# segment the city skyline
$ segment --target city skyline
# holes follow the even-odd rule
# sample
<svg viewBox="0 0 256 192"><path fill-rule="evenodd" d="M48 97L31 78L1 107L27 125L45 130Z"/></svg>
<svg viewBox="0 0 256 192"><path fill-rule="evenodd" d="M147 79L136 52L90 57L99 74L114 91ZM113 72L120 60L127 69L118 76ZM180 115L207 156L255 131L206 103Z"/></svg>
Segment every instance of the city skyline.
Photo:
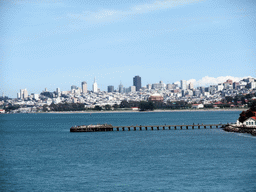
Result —
<svg viewBox="0 0 256 192"><path fill-rule="evenodd" d="M145 0L139 1L131 0L125 3L115 0L108 2L95 1L91 2L83 1L49 0L33 2L18 0L14 2L3 1L0 6L2 18L1 23L3 27L1 31L0 83L0 93L10 97L15 98L20 89L26 89L30 93L39 93L46 87L52 91L57 89L64 90L69 90L71 85L81 86L81 82L86 81L90 91L95 76L99 89L107 91L107 85L112 85L117 88L121 80L124 87L130 87L133 83L131 78L139 74L142 79L142 86L162 81L166 83L175 83L183 79L196 85L215 84L223 79L242 79L249 76L256 77L255 72L256 56L255 26L253 22L256 18L255 10L256 6L255 2L250 0L245 2L235 1L231 2L219 0L215 1L211 0L161 1Z"/></svg>
<svg viewBox="0 0 256 192"><path fill-rule="evenodd" d="M145 89L162 90L160 89L171 90L177 89L184 90L195 90L203 88L208 88L212 86L221 86L226 89L228 88L224 86L230 84L233 86L231 87L236 86L242 81L249 78L252 79L256 79L254 78L249 76L241 79L239 78L233 78L229 76L225 76L227 77L222 77L218 79L217 78L214 84L212 80L211 82L213 83L205 84L199 84L193 85L198 82L197 81L193 81L194 79L188 80L190 81L184 80L182 80L171 83L165 83L162 81L157 82L150 84L144 85L143 87L142 83L139 88ZM39 95L39 93L48 92L57 92L59 97L61 93L61 91L80 94L86 94L89 92L97 93L102 91L109 92L117 92L121 93L134 92L139 92L140 90L141 89L137 90L135 84L134 86L134 81L135 79L139 79L140 84L141 83L141 77L137 75L137 76L133 77L133 84L126 87L125 88L121 82L116 87L112 85L108 85L105 89L101 90L98 86L95 77L92 85L92 89L88 89L88 86L86 81L82 81L81 83L81 87L75 85L71 85L71 88L67 90L60 90L60 88L59 87L55 88L56 91L52 90L48 90L47 88L38 93L32 92L28 92L27 88L18 90L20 91L16 93L17 98L19 98L23 99L25 96L28 97L28 95L33 94ZM175 88L173 88L172 85L175 85ZM233 83L237 84L237 85L233 85ZM134 87L134 91L132 88L130 87ZM172 86L169 88L167 86Z"/></svg>

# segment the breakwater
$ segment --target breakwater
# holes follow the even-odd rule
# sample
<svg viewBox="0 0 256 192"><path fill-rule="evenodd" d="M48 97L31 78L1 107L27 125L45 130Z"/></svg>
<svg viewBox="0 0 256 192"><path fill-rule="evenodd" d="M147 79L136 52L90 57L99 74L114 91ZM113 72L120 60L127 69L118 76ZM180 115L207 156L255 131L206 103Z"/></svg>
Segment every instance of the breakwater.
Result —
<svg viewBox="0 0 256 192"><path fill-rule="evenodd" d="M254 127L238 126L230 124L226 124L228 125L224 126L223 130L229 132L245 133L248 133L254 136L256 136L256 126Z"/></svg>

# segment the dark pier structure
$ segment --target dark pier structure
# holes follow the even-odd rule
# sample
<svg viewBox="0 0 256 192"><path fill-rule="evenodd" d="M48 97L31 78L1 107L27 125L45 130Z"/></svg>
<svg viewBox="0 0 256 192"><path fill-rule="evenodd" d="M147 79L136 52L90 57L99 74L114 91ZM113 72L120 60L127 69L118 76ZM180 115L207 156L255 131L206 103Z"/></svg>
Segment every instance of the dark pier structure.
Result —
<svg viewBox="0 0 256 192"><path fill-rule="evenodd" d="M102 124L98 125L84 125L72 127L70 128L70 132L93 132L108 131L113 131L113 126L108 124Z"/></svg>
<svg viewBox="0 0 256 192"><path fill-rule="evenodd" d="M147 130L169 130L174 129L172 130L183 129L193 129L198 128L196 129L204 128L202 129L211 128L209 129L216 128L222 128L226 126L222 124L202 124L182 125L148 125L124 126L114 126L106 124L102 124L104 125L86 125L78 126L70 128L70 132L91 132L108 131L112 131L116 130L117 131L128 131L135 130L133 131L140 130L138 131Z"/></svg>

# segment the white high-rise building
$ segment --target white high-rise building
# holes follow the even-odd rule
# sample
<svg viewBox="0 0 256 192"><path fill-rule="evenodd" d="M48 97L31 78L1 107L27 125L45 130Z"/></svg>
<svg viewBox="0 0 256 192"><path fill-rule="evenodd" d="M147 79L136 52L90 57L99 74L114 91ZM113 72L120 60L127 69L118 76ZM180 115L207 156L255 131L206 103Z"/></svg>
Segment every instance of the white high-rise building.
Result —
<svg viewBox="0 0 256 192"><path fill-rule="evenodd" d="M225 88L224 87L222 83L221 83L217 85L217 91L221 91Z"/></svg>
<svg viewBox="0 0 256 192"><path fill-rule="evenodd" d="M87 82L84 81L81 83L82 87L82 92L83 94L87 93Z"/></svg>
<svg viewBox="0 0 256 192"><path fill-rule="evenodd" d="M253 81L249 83L250 89L255 89L256 87L256 82L253 82Z"/></svg>
<svg viewBox="0 0 256 192"><path fill-rule="evenodd" d="M56 92L58 97L62 96L61 95L61 93L60 88L56 88Z"/></svg>
<svg viewBox="0 0 256 192"><path fill-rule="evenodd" d="M130 86L130 92L136 92L136 86Z"/></svg>
<svg viewBox="0 0 256 192"><path fill-rule="evenodd" d="M27 99L28 97L28 91L25 89L21 89L20 92L20 98L23 99Z"/></svg>
<svg viewBox="0 0 256 192"><path fill-rule="evenodd" d="M190 90L194 89L193 83L191 81L188 86L188 87Z"/></svg>
<svg viewBox="0 0 256 192"><path fill-rule="evenodd" d="M94 82L92 88L92 89L94 93L98 92L98 89L97 84L95 79L94 77Z"/></svg>
<svg viewBox="0 0 256 192"><path fill-rule="evenodd" d="M24 89L24 99L27 99L28 97L28 93L27 89Z"/></svg>
<svg viewBox="0 0 256 192"><path fill-rule="evenodd" d="M182 90L186 90L187 88L187 82L188 81L184 80L179 81L181 82L181 88Z"/></svg>

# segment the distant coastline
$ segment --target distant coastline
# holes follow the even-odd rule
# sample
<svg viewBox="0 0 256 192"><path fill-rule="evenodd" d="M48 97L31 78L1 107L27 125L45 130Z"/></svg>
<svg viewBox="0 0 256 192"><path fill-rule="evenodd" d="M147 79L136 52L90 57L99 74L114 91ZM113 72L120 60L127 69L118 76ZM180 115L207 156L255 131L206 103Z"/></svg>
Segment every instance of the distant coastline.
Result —
<svg viewBox="0 0 256 192"><path fill-rule="evenodd" d="M145 111L141 111L125 110L121 110L105 111L106 110L100 111L58 111L42 112L38 112L41 113L54 114L59 113L57 114L66 113L91 113L89 114L96 113L142 113L163 112L203 112L212 111L210 112L217 111L243 111L248 109L246 108L236 108L232 109L192 109L194 110L188 109L181 109L169 110L161 110Z"/></svg>

